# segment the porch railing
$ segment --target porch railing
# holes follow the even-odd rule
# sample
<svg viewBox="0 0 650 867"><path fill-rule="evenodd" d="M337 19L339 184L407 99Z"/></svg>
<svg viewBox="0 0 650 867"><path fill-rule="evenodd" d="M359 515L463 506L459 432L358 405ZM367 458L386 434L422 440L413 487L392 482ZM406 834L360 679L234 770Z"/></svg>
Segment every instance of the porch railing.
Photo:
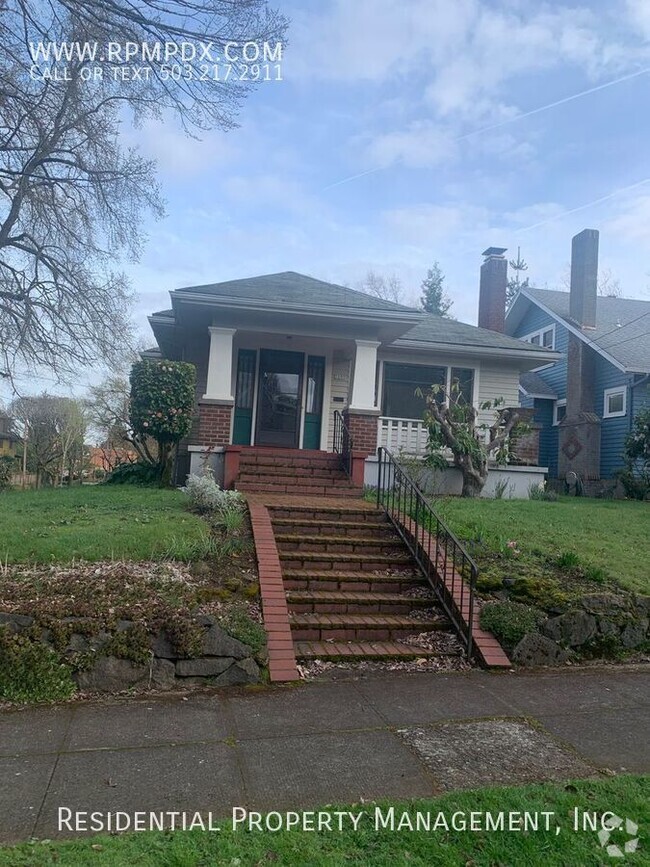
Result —
<svg viewBox="0 0 650 867"><path fill-rule="evenodd" d="M408 473L396 460L388 449L381 446L378 450L378 470L377 505L383 507L393 525L408 547L423 573L429 582L463 645L468 657L472 654L472 625L474 610L474 599L478 567L460 541L439 516Z"/></svg>
<svg viewBox="0 0 650 867"><path fill-rule="evenodd" d="M378 445L398 453L403 453L410 456L423 456L426 452L428 437L427 428L421 420L387 417L379 417L378 422Z"/></svg>
<svg viewBox="0 0 650 867"><path fill-rule="evenodd" d="M337 410L334 410L333 451L340 456L342 467L350 478L352 474L352 461L353 439L341 413Z"/></svg>

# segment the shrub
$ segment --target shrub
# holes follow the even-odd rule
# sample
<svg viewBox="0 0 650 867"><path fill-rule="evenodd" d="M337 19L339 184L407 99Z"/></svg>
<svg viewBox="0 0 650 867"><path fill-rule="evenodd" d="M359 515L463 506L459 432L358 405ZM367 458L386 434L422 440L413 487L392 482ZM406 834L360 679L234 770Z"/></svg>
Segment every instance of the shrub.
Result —
<svg viewBox="0 0 650 867"><path fill-rule="evenodd" d="M578 555L570 551L566 551L560 553L555 562L558 569L569 572L577 570L580 566L580 559Z"/></svg>
<svg viewBox="0 0 650 867"><path fill-rule="evenodd" d="M0 698L10 701L24 703L44 701L52 702L67 699L74 693L76 688L71 676L71 671L69 667L61 663L57 654L39 641L32 640L25 634L11 632L3 627L0 631Z"/></svg>
<svg viewBox="0 0 650 867"><path fill-rule="evenodd" d="M537 631L540 625L546 618L545 613L536 608L519 603L507 601L486 603L482 608L480 614L480 623L481 627L491 632L509 649L513 649L527 633Z"/></svg>
<svg viewBox="0 0 650 867"><path fill-rule="evenodd" d="M190 432L194 408L196 372L194 365L184 362L146 359L135 363L132 367L130 378L131 393L130 404L130 421L134 431L140 438L151 437L157 442L157 466L160 484L166 485L170 483L172 450L177 443Z"/></svg>
<svg viewBox="0 0 650 867"><path fill-rule="evenodd" d="M252 648L255 654L261 653L266 644L266 633L263 626L252 619L248 614L244 605L232 605L220 619L221 627L233 637Z"/></svg>
<svg viewBox="0 0 650 867"><path fill-rule="evenodd" d="M542 501L554 502L558 501L558 495L555 491L547 489L546 482L542 482L538 484L530 483L528 490L529 499L533 500Z"/></svg>
<svg viewBox="0 0 650 867"><path fill-rule="evenodd" d="M212 470L208 468L201 474L192 474L188 476L186 485L180 489L189 497L191 508L202 514L217 513L221 515L234 511L243 512L245 503L241 494L236 491L228 491L222 490L215 480Z"/></svg>
<svg viewBox="0 0 650 867"><path fill-rule="evenodd" d="M0 490L9 489L11 477L15 471L16 459L12 456L0 456Z"/></svg>
<svg viewBox="0 0 650 867"><path fill-rule="evenodd" d="M138 462L134 463L126 463L118 465L105 480L105 484L124 484L144 486L151 486L159 484L160 477L158 469L154 465Z"/></svg>

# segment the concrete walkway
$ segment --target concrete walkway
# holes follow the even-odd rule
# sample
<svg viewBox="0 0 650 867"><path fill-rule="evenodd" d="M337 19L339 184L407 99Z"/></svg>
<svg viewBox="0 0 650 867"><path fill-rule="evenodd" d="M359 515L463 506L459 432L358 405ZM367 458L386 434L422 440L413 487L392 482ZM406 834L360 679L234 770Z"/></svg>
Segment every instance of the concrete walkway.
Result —
<svg viewBox="0 0 650 867"><path fill-rule="evenodd" d="M602 772L650 772L650 669L615 667L536 674L473 672L453 674L393 674L333 682L203 694L132 698L0 712L0 840L57 837L57 809L110 811L211 811L216 816L228 816L233 805L265 810L353 802L360 799L422 797L457 787L588 776Z"/></svg>

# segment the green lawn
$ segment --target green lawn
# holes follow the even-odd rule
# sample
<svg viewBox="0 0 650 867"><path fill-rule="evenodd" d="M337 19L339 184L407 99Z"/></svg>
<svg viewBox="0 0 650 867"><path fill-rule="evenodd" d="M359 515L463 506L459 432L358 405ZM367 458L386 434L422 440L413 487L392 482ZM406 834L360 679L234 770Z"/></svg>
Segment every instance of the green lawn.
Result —
<svg viewBox="0 0 650 867"><path fill-rule="evenodd" d="M441 867L543 864L549 867L602 865L619 861L627 865L648 864L648 830L650 819L650 777L621 777L604 780L490 789L449 794L437 799L394 803L398 819L404 810L414 817L416 812L444 813L448 822L456 811L492 811L553 812L549 832L456 831L374 830L374 804L364 803L342 808L356 812L365 811L357 830L322 832L282 831L277 832L233 831L228 820L220 823L221 832L142 833L108 837L86 837L70 841L33 843L0 850L0 865L39 867L43 865L150 865L154 867L195 867L202 865L282 865L336 867L343 865L372 865L376 867ZM574 809L602 814L610 811L639 825L639 845L636 854L628 854L624 860L610 858L603 849L594 831L573 831ZM616 831L609 842L622 846L630 838ZM324 808L332 813L337 807ZM389 804L382 805L384 815Z"/></svg>
<svg viewBox="0 0 650 867"><path fill-rule="evenodd" d="M65 563L77 558L92 561L116 559L145 560L173 557L181 559L199 552L210 541L206 523L186 510L186 496L177 491L129 486L83 486L68 488L21 492L17 491L0 493L0 562L19 563Z"/></svg>
<svg viewBox="0 0 650 867"><path fill-rule="evenodd" d="M506 500L447 498L436 502L436 507L461 539L478 543L491 552L503 552L509 541L516 541L523 559L553 560L566 551L577 555L582 566L601 568L608 578L629 589L650 594L650 504L636 501L602 500L564 497L556 502L525 500Z"/></svg>

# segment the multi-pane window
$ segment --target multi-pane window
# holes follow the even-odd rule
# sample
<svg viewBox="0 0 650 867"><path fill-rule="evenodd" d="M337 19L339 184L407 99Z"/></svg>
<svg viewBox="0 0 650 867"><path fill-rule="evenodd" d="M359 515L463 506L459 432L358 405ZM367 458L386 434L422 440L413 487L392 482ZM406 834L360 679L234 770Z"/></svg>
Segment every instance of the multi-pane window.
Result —
<svg viewBox="0 0 650 867"><path fill-rule="evenodd" d="M553 350L555 345L555 326L553 325L524 336L521 339L534 345L541 346Z"/></svg>
<svg viewBox="0 0 650 867"><path fill-rule="evenodd" d="M446 395L450 393L453 400L469 404L473 402L474 370L469 368L400 364L385 362L384 367L382 412L385 417L417 420L422 418L425 408L425 395L435 385L443 387L437 398L440 402L446 399ZM417 395L418 390L423 396Z"/></svg>
<svg viewBox="0 0 650 867"><path fill-rule="evenodd" d="M415 394L418 389L422 391L423 395L434 385L446 386L447 367L434 367L404 364L385 363L384 368L383 399L383 414L388 417L410 419L421 419L425 409L425 399Z"/></svg>

